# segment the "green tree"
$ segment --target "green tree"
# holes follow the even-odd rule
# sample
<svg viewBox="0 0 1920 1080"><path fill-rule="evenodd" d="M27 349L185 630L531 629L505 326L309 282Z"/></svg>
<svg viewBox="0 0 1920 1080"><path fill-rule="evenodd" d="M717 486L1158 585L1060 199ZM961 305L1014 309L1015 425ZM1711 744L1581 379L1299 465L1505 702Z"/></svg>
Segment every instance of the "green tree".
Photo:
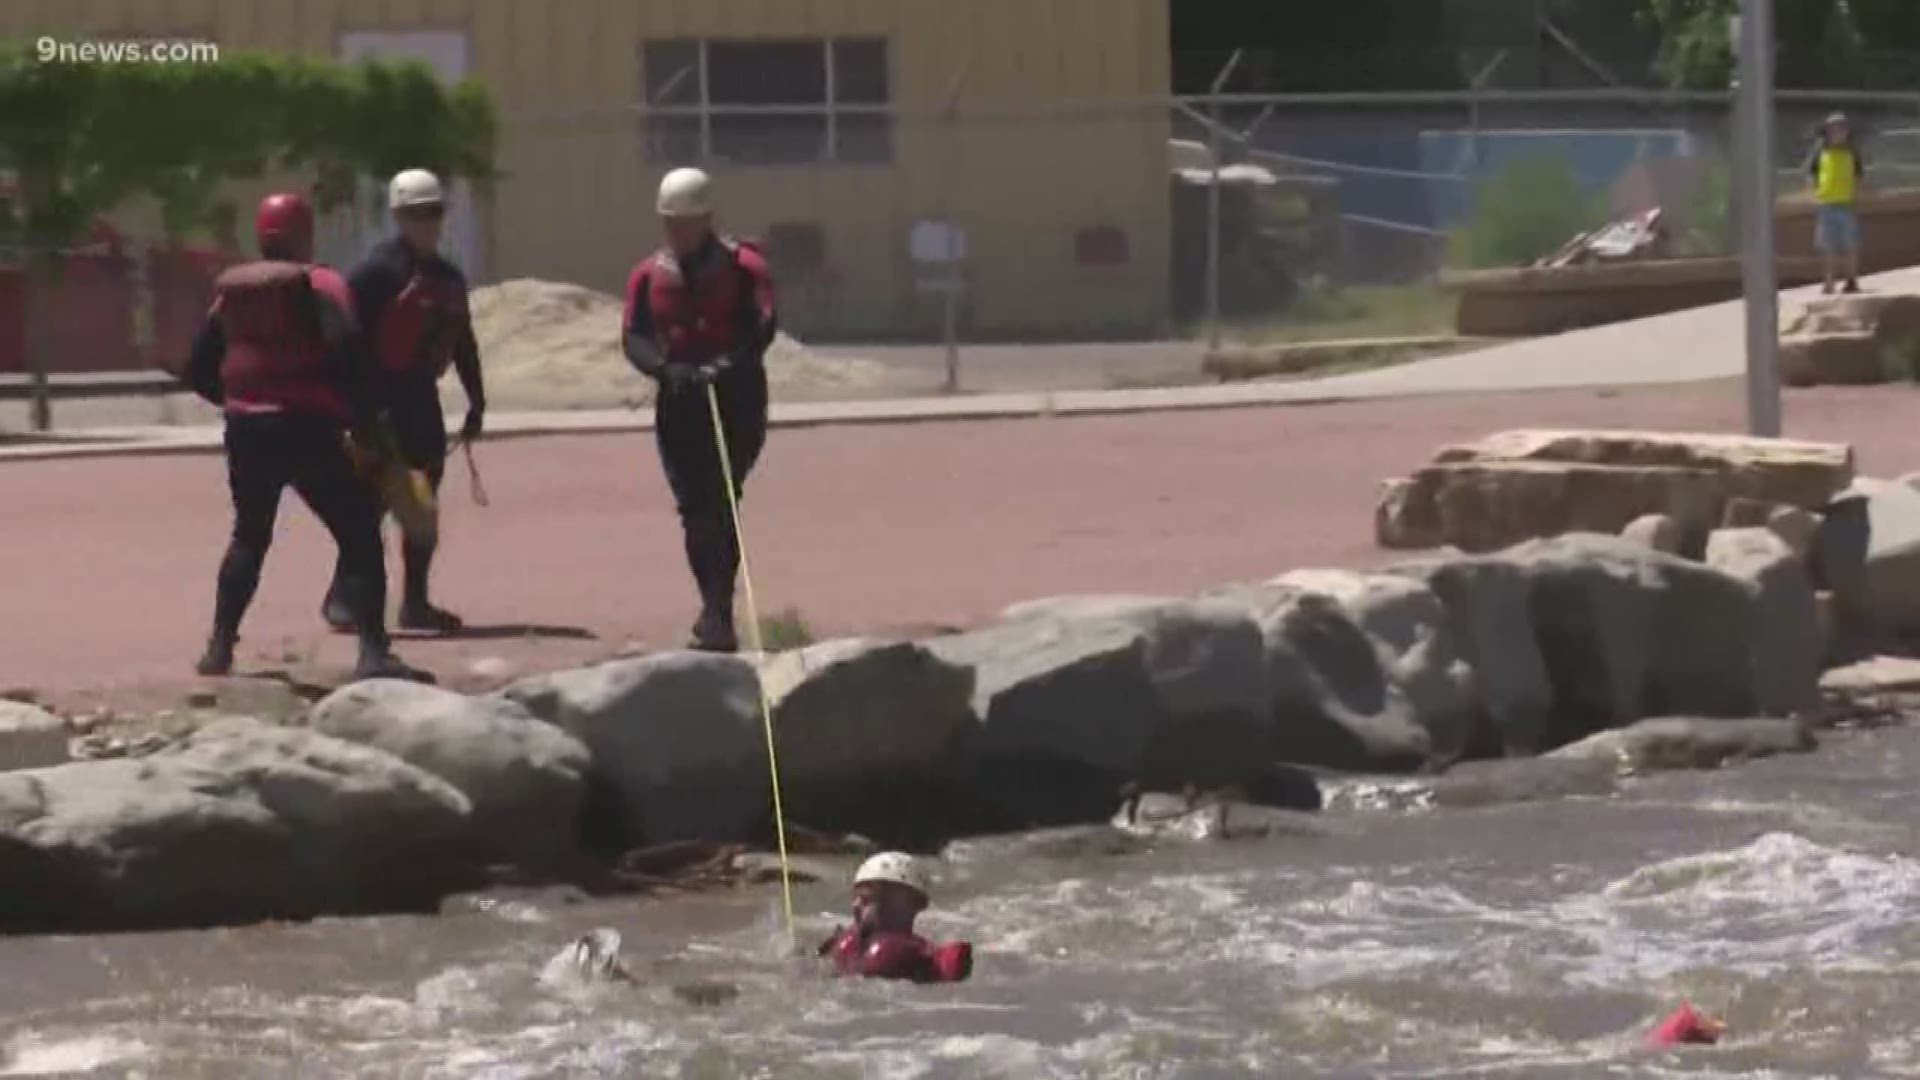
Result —
<svg viewBox="0 0 1920 1080"><path fill-rule="evenodd" d="M1862 61L1870 43L1864 39L1855 11L1861 0L1773 0L1777 48L1775 81L1783 87L1822 88L1858 87L1868 81L1868 72ZM1726 88L1734 74L1737 53L1729 35L1730 18L1739 10L1738 0L1641 0L1641 18L1660 41L1656 70L1668 86L1703 90Z"/></svg>
<svg viewBox="0 0 1920 1080"><path fill-rule="evenodd" d="M136 198L154 199L171 236L205 232L230 239L234 212L220 194L224 183L285 171L312 174L316 199L323 210L349 197L359 176L384 176L413 165L480 182L493 180L499 118L489 95L477 82L447 88L425 64L409 61L340 65L315 59L259 53L229 54L216 64L95 64L42 62L26 42L0 42L0 162L14 171L18 195L0 216L0 240L24 254L28 271L29 365L35 385L35 426L48 427L46 328L31 300L57 281L61 254L102 216Z"/></svg>
<svg viewBox="0 0 1920 1080"><path fill-rule="evenodd" d="M1539 155L1517 161L1480 182L1475 188L1471 223L1453 235L1451 257L1456 266L1476 269L1525 265L1560 248L1573 237L1597 226L1605 215L1599 205L1581 187L1567 159L1556 155Z"/></svg>

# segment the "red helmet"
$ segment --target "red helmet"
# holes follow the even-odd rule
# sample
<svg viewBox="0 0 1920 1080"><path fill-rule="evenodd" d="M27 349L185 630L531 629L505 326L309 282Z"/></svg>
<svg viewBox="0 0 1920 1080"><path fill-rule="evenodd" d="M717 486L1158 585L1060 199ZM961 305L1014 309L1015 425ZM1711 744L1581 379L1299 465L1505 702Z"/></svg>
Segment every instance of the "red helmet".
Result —
<svg viewBox="0 0 1920 1080"><path fill-rule="evenodd" d="M302 196L292 193L275 193L265 197L258 206L255 223L256 239L263 255L269 252L304 259L311 253L314 230L314 215L311 207Z"/></svg>

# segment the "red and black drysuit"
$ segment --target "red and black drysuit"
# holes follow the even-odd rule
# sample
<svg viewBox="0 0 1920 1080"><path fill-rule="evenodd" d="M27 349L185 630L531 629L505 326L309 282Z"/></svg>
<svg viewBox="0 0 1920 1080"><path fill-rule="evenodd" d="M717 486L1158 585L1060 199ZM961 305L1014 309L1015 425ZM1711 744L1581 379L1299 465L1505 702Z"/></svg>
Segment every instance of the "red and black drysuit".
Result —
<svg viewBox="0 0 1920 1080"><path fill-rule="evenodd" d="M684 259L664 249L640 262L631 273L626 289L624 351L635 368L659 382L655 408L655 436L664 472L682 522L687 560L702 601L702 615L695 632L696 646L731 651L737 644L732 625L732 606L740 555L730 511L707 390L711 384L717 398L736 493L740 491L764 447L767 432L768 388L764 357L778 330L774 288L767 262L753 246L710 235L700 248Z"/></svg>
<svg viewBox="0 0 1920 1080"><path fill-rule="evenodd" d="M820 955L829 958L840 975L911 981L921 983L953 983L965 981L972 973L972 949L968 942L950 942L936 946L916 934L897 931L867 931L853 926L837 930L819 949Z"/></svg>
<svg viewBox="0 0 1920 1080"><path fill-rule="evenodd" d="M461 435L466 440L479 436L486 403L484 382L468 304L468 285L461 271L438 253L417 253L398 236L375 245L347 278L355 310L375 356L381 392L401 459L410 467L425 472L436 494L443 478L449 445L437 383L450 366L456 371L470 406ZM459 620L431 606L428 597L431 566L437 544L405 538L402 544L404 578L401 624L408 629L457 630ZM327 605L329 622L340 622L331 590Z"/></svg>
<svg viewBox="0 0 1920 1080"><path fill-rule="evenodd" d="M356 471L343 439L348 429L373 423L378 399L369 356L353 315L347 285L333 269L307 263L264 259L227 269L216 281L214 303L193 344L185 379L196 393L224 410L228 476L235 515L231 539L219 571L211 656L231 658L231 647L254 595L272 538L282 491L290 485L323 523L338 546L343 598L362 643L362 668L377 667L388 655L383 609L386 585L376 492Z"/></svg>

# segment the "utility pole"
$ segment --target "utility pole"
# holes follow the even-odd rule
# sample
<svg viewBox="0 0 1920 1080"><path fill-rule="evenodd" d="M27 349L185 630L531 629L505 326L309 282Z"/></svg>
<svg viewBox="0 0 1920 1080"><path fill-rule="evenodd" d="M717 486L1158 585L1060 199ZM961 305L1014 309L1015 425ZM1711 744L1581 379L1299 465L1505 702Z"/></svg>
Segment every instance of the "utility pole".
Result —
<svg viewBox="0 0 1920 1080"><path fill-rule="evenodd" d="M1749 434L1764 437L1779 437L1782 426L1778 361L1778 287L1775 249L1774 76L1774 37L1772 0L1741 0L1741 14L1733 19L1733 37L1739 48L1739 82L1736 99L1736 122L1739 165L1735 174L1741 178L1740 231L1744 295Z"/></svg>

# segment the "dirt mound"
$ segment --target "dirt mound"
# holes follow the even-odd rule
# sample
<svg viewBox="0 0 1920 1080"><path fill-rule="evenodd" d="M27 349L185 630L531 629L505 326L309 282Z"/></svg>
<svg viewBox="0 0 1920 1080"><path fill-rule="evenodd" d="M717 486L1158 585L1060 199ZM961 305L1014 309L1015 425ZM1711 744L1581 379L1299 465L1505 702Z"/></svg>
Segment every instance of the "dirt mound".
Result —
<svg viewBox="0 0 1920 1080"><path fill-rule="evenodd" d="M472 291L470 302L492 407L511 409L600 408L645 405L654 397L654 383L632 371L621 349L621 299L574 285L531 279L516 279ZM795 339L781 333L766 357L773 399L810 400L871 396L887 382L887 369L867 359L817 357Z"/></svg>

